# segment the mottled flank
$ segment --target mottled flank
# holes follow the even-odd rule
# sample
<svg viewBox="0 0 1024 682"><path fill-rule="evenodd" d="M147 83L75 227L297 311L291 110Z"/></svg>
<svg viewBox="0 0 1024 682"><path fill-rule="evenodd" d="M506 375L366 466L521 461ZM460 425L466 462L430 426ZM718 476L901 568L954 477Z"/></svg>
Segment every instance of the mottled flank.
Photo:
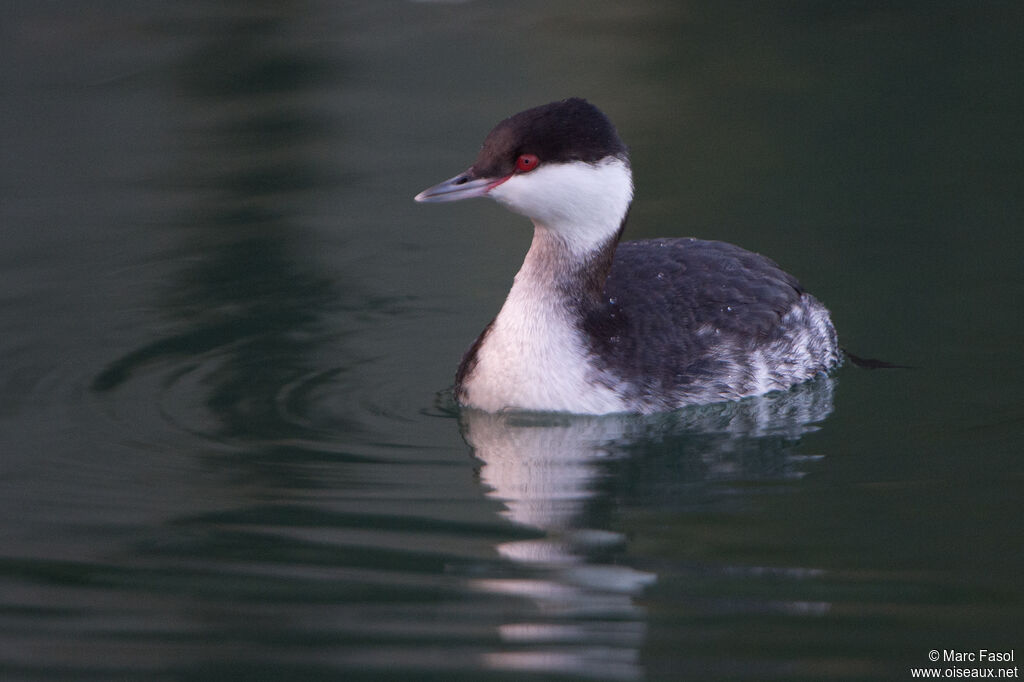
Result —
<svg viewBox="0 0 1024 682"><path fill-rule="evenodd" d="M837 338L826 308L768 258L727 243L689 239L666 239L622 243L618 247L600 305L580 314L581 336L588 349L592 365L591 381L612 388L624 401L626 411L653 412L690 404L735 399L790 387L838 365L840 357Z"/></svg>

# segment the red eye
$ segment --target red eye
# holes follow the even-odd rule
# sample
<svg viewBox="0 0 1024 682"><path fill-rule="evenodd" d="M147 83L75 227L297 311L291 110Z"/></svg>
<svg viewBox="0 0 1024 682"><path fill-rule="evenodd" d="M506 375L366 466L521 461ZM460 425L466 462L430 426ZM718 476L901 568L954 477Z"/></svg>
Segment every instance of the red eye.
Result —
<svg viewBox="0 0 1024 682"><path fill-rule="evenodd" d="M536 168L539 164L539 158L533 154L521 154L516 161L516 169L520 172L528 172Z"/></svg>

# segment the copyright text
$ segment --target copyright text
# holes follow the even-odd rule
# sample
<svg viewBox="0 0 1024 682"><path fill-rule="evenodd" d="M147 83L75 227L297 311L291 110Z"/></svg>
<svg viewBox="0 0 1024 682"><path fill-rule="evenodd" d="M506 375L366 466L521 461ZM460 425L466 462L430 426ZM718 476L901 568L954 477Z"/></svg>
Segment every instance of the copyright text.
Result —
<svg viewBox="0 0 1024 682"><path fill-rule="evenodd" d="M1006 666L1005 664L1015 662L1015 650L999 650L979 649L975 650L941 649L931 649L926 656L931 663L942 663L944 667L917 667L909 669L913 679L962 679L966 678L989 679L1019 679L1019 670L1017 666ZM998 667L994 666L990 667L984 664L1004 664Z"/></svg>

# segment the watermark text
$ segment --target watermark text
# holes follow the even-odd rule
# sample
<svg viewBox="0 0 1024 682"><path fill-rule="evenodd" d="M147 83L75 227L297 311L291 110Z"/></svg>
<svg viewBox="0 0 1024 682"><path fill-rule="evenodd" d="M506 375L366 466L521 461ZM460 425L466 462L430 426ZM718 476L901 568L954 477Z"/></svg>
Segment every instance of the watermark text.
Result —
<svg viewBox="0 0 1024 682"><path fill-rule="evenodd" d="M928 652L927 657L930 662L939 665L932 667L910 667L910 677L916 679L1019 679L1019 669L1015 664L1015 650L991 650L982 648L974 650L944 649L933 649Z"/></svg>

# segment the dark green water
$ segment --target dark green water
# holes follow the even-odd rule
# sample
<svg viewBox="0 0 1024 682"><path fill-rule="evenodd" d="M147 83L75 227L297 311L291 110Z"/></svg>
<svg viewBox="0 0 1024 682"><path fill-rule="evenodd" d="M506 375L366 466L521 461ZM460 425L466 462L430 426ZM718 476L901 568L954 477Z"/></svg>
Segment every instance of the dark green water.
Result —
<svg viewBox="0 0 1024 682"><path fill-rule="evenodd" d="M904 680L936 650L1024 650L1021 624L1024 265L1024 12L1018 3L365 2L9 4L0 13L0 672L3 680L714 680ZM858 353L913 365L915 369L869 372L850 367L793 393L647 419L496 418L452 412L443 396L462 352L497 309L530 239L525 221L485 201L439 207L413 204L414 193L467 167L491 124L517 110L570 95L585 95L608 112L631 147L638 190L628 236L696 236L732 241L772 256L831 307L843 344Z"/></svg>

